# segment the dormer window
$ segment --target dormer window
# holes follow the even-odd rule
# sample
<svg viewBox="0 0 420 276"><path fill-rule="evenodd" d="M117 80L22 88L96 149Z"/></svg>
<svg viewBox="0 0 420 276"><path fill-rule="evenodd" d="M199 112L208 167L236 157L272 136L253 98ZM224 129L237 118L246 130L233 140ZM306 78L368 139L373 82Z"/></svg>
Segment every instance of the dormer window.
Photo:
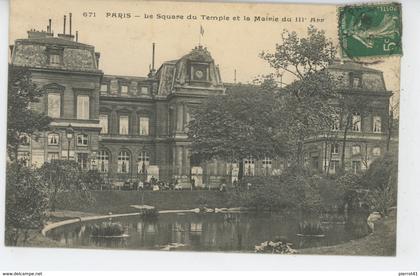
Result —
<svg viewBox="0 0 420 276"><path fill-rule="evenodd" d="M360 73L350 72L350 87L353 88L361 88L362 86L362 75Z"/></svg>
<svg viewBox="0 0 420 276"><path fill-rule="evenodd" d="M128 86L126 85L122 85L121 88L121 95L126 96L127 96L128 92Z"/></svg>
<svg viewBox="0 0 420 276"><path fill-rule="evenodd" d="M56 54L50 54L49 57L49 61L50 65L60 65L61 63L61 59L60 55Z"/></svg>

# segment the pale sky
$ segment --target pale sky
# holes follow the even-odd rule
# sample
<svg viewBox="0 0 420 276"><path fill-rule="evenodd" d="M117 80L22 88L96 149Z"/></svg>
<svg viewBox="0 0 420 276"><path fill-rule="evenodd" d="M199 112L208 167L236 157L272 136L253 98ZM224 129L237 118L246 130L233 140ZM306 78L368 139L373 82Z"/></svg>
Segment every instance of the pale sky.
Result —
<svg viewBox="0 0 420 276"><path fill-rule="evenodd" d="M72 13L72 32L79 31L79 42L95 45L95 50L101 52L100 67L106 74L146 76L151 62L152 43L156 42L156 67L166 60L178 59L199 44L200 24L204 30L201 43L206 46L219 66L223 82L233 82L235 68L237 72L237 82L249 83L259 75L272 72L267 63L258 57L259 53L264 50L273 51L276 43L280 43L283 29L297 32L301 35L305 35L307 27L311 24L324 31L337 44L337 20L336 5L282 4L215 3L195 2L167 2L124 0L45 0L41 1L23 0L15 0L11 2L10 35L10 45L15 39L28 37L26 31L33 28L46 30L48 19L52 18L52 28L55 34L63 32L63 15L67 15L67 34L69 24L68 13ZM397 92L399 84L400 57L383 59L386 61L373 67L384 71L385 81L388 89ZM293 22L254 22L254 16L285 18L291 18ZM200 15L217 16L228 16L230 21L205 20ZM165 15L184 16L183 20L167 20L157 19L157 14ZM106 18L106 13L130 13L130 18ZM96 17L84 17L83 12L94 12ZM307 20L302 23L295 22L296 17L303 17ZM197 20L187 20L188 14L197 16ZM323 19L323 22L308 22L311 18ZM144 14L154 14L154 19L145 19ZM244 21L244 16L250 16L250 22ZM232 20L239 15L240 21ZM286 75L284 81L289 82Z"/></svg>

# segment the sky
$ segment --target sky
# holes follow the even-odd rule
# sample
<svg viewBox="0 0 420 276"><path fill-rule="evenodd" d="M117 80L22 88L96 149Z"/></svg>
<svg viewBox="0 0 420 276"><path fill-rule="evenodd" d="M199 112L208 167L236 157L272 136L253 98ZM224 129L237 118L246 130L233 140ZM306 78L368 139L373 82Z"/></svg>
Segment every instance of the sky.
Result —
<svg viewBox="0 0 420 276"><path fill-rule="evenodd" d="M79 42L94 45L96 51L101 52L100 67L106 74L137 76L147 76L152 54L152 42L156 43L155 63L158 68L162 62L180 58L200 43L208 49L215 61L220 67L223 82L233 82L235 69L237 82L249 83L259 76L273 72L267 63L258 56L263 51L274 52L276 43L281 43L282 30L296 31L300 36L304 36L309 24L325 31L326 35L338 44L337 31L337 15L336 6L323 4L312 5L306 4L271 4L188 2L167 2L124 0L74 0L70 1L54 0L33 1L29 0L13 0L11 4L9 42L11 45L15 39L27 37L27 30L31 29L46 30L48 19L52 18L52 29L55 34L63 32L63 16L67 15L67 33L69 24L68 14L72 12L72 32L79 31ZM372 67L383 71L387 89L399 94L400 57L384 58L383 62ZM280 21L255 21L256 16L273 19L277 18ZM283 80L286 84L293 79L286 74ZM163 19L163 16L177 17L177 19ZM205 33L200 37L200 25ZM196 19L189 19L189 15L196 16ZM291 22L283 21L290 18ZM249 17L249 22L244 18Z"/></svg>

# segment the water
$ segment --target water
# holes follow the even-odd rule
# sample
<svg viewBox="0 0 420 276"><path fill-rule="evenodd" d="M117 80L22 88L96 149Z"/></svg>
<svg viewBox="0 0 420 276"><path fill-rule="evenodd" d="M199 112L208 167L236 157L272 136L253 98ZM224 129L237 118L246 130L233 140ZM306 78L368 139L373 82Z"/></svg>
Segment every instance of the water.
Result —
<svg viewBox="0 0 420 276"><path fill-rule="evenodd" d="M93 247L123 249L143 249L164 250L165 246L173 244L171 250L213 251L250 252L254 251L254 246L268 240L272 240L276 237L283 237L293 243L293 248L300 248L332 245L348 241L355 238L354 231L350 231L342 224L333 224L323 223L322 227L326 236L322 238L303 238L297 236L299 222L306 218L296 215L266 212L268 213L242 213L226 215L222 214L162 214L155 220L144 220L138 217L132 217L113 219L112 222L120 222L124 226L125 232L130 237L122 238L95 238L91 236L89 225L101 222L81 223L60 227L50 231L47 236L65 245L71 247ZM316 221L318 218L309 218Z"/></svg>

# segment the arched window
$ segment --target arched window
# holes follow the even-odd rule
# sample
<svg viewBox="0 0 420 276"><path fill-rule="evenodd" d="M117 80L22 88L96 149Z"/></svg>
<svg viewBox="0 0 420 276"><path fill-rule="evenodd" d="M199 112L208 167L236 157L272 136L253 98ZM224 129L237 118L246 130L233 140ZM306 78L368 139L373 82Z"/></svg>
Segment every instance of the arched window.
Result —
<svg viewBox="0 0 420 276"><path fill-rule="evenodd" d="M148 167L150 163L150 157L147 151L141 151L139 155L137 164L138 166L138 173L146 173Z"/></svg>
<svg viewBox="0 0 420 276"><path fill-rule="evenodd" d="M128 151L123 151L125 150L121 151L120 150L118 157L118 173L129 173L130 163L130 155Z"/></svg>
<svg viewBox="0 0 420 276"><path fill-rule="evenodd" d="M100 172L104 173L108 172L109 166L109 154L106 150L102 150L98 152L97 158L98 164L98 168Z"/></svg>

